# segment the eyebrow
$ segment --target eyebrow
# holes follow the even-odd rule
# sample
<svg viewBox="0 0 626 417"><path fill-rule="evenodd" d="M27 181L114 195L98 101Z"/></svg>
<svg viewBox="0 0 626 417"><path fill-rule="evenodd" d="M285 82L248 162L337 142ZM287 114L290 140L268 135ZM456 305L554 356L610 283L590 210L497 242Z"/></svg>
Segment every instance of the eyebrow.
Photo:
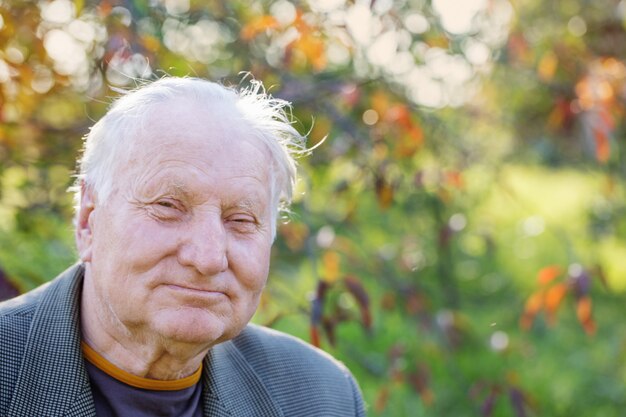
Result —
<svg viewBox="0 0 626 417"><path fill-rule="evenodd" d="M251 211L262 210L264 206L262 202L257 199L247 197L236 201L235 204L232 204L228 207L233 208L237 208Z"/></svg>
<svg viewBox="0 0 626 417"><path fill-rule="evenodd" d="M143 186L139 185L135 188L135 195L147 199L151 199L166 195L170 195L177 198L186 198L191 194L188 189L183 183L176 181L176 179L169 178L161 181L157 181L153 178L148 181Z"/></svg>

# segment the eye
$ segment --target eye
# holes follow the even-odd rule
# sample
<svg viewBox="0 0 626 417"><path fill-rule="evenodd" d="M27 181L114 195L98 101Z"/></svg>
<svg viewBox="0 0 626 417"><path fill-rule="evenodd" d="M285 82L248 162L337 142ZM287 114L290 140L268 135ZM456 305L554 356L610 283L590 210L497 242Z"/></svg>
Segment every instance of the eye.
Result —
<svg viewBox="0 0 626 417"><path fill-rule="evenodd" d="M257 220L254 216L247 214L237 214L229 216L226 220L231 226L235 230L243 232L250 232L256 229L258 224Z"/></svg>
<svg viewBox="0 0 626 417"><path fill-rule="evenodd" d="M256 223L256 221L254 217L247 215L237 215L229 217L229 221L237 223Z"/></svg>
<svg viewBox="0 0 626 417"><path fill-rule="evenodd" d="M162 207L170 208L174 209L177 208L175 204L173 202L167 201L158 201L157 204Z"/></svg>
<svg viewBox="0 0 626 417"><path fill-rule="evenodd" d="M155 219L162 220L167 220L167 221L180 219L185 213L184 206L178 201L171 199L165 198L167 199L160 199L153 202L147 206L149 212Z"/></svg>

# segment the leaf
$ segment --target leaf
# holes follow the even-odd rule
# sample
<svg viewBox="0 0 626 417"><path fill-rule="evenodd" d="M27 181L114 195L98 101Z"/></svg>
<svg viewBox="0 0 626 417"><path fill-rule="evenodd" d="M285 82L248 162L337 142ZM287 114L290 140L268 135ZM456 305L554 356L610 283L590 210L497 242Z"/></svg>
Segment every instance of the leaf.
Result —
<svg viewBox="0 0 626 417"><path fill-rule="evenodd" d="M528 330L531 326L535 316L543 308L544 302L544 292L541 290L534 293L527 299L522 316L520 320L520 325L524 330Z"/></svg>
<svg viewBox="0 0 626 417"><path fill-rule="evenodd" d="M376 413L382 413L385 409L387 405L389 398L390 394L390 390L388 385L384 385L378 392L376 396L376 399L374 407Z"/></svg>
<svg viewBox="0 0 626 417"><path fill-rule="evenodd" d="M376 194L380 208L384 210L388 209L391 205L393 201L394 197L394 190L392 186L386 181L384 177L378 176L375 181L375 188Z"/></svg>
<svg viewBox="0 0 626 417"><path fill-rule="evenodd" d="M595 142L595 149L596 159L601 163L605 163L609 160L610 154L610 145L608 135L606 130L602 128L593 128L593 135Z"/></svg>
<svg viewBox="0 0 626 417"><path fill-rule="evenodd" d="M321 71L327 66L327 60L325 50L325 45L323 41L319 36L312 33L303 33L300 37L291 44L290 47L295 50L301 52L306 59L316 71Z"/></svg>
<svg viewBox="0 0 626 417"><path fill-rule="evenodd" d="M273 16L269 15L263 15L255 18L243 26L240 32L240 37L245 41L249 41L265 31L277 28L279 25L278 21Z"/></svg>
<svg viewBox="0 0 626 417"><path fill-rule="evenodd" d="M430 378L428 369L425 364L421 364L417 369L407 374L407 379L410 385L420 396L425 405L432 405L435 398L433 393L429 386L429 382Z"/></svg>
<svg viewBox="0 0 626 417"><path fill-rule="evenodd" d="M558 283L550 288L546 291L544 300L545 310L547 315L547 319L549 324L554 324L555 320L555 316L557 311L569 289L569 286L565 283Z"/></svg>
<svg viewBox="0 0 626 417"><path fill-rule="evenodd" d="M492 389L489 394L485 399L481 406L481 415L484 417L490 417L492 414L495 403L497 396L497 391L494 389Z"/></svg>
<svg viewBox="0 0 626 417"><path fill-rule="evenodd" d="M412 316L418 314L422 312L426 309L426 301L423 295L415 291L411 291L408 295L406 301L406 308L407 314Z"/></svg>
<svg viewBox="0 0 626 417"><path fill-rule="evenodd" d="M464 181L462 172L454 170L446 172L445 181L446 185L453 187L451 188L462 189L464 186Z"/></svg>
<svg viewBox="0 0 626 417"><path fill-rule="evenodd" d="M596 330L596 326L594 321L592 318L592 299L588 296L584 296L579 299L577 303L576 310L577 318L588 335L594 334Z"/></svg>
<svg viewBox="0 0 626 417"><path fill-rule="evenodd" d="M370 304L369 297L366 291L361 282L357 277L349 275L344 278L344 282L349 292L353 295L357 302L359 306L361 315L361 319L362 323L366 329L371 329L372 323L372 319L370 311Z"/></svg>
<svg viewBox="0 0 626 417"><path fill-rule="evenodd" d="M515 387L509 389L509 397L511 405L515 413L516 417L526 417L525 400L525 396L523 392Z"/></svg>
<svg viewBox="0 0 626 417"><path fill-rule="evenodd" d="M557 265L550 265L552 266L547 266L543 268L538 272L537 277L537 282L541 285L545 286L559 276L563 272L561 267Z"/></svg>
<svg viewBox="0 0 626 417"><path fill-rule="evenodd" d="M547 51L542 57L539 62L538 69L538 75L541 80L545 82L549 82L555 75L558 64L558 59L556 55L551 51Z"/></svg>
<svg viewBox="0 0 626 417"><path fill-rule="evenodd" d="M321 345L320 346L320 341L319 330L317 326L311 325L310 328L310 343L314 346L319 348Z"/></svg>
<svg viewBox="0 0 626 417"><path fill-rule="evenodd" d="M604 289L608 291L609 289L609 285L604 270L601 265L596 265L593 269L592 271L594 276L596 276L600 281Z"/></svg>
<svg viewBox="0 0 626 417"><path fill-rule="evenodd" d="M335 329L337 322L336 320L324 317L322 321L322 325L327 339L331 346L335 347L336 343Z"/></svg>
<svg viewBox="0 0 626 417"><path fill-rule="evenodd" d="M81 14L84 7L85 0L74 0L74 4L77 16Z"/></svg>
<svg viewBox="0 0 626 417"><path fill-rule="evenodd" d="M338 253L333 251L326 251L322 257L322 262L324 274L324 278L330 283L335 282L339 278L340 272L340 263L341 259Z"/></svg>
<svg viewBox="0 0 626 417"><path fill-rule="evenodd" d="M423 131L419 126L415 125L405 130L407 131L400 137L400 139L395 149L395 155L399 158L407 158L411 157L416 153L423 143Z"/></svg>
<svg viewBox="0 0 626 417"><path fill-rule="evenodd" d="M311 316L311 323L316 326L320 324L322 319L325 296L329 287L328 283L322 280L318 282L316 294L312 301Z"/></svg>
<svg viewBox="0 0 626 417"><path fill-rule="evenodd" d="M590 291L591 287L591 278L588 272L583 269L578 275L570 277L575 296L578 298L584 297L588 295Z"/></svg>

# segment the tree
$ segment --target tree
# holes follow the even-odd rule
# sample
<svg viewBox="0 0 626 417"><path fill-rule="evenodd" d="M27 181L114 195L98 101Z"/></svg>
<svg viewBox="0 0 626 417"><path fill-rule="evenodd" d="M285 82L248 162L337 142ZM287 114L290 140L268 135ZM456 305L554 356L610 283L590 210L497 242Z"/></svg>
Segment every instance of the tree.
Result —
<svg viewBox="0 0 626 417"><path fill-rule="evenodd" d="M194 75L232 84L245 83L252 76L263 81L271 94L291 101L300 131L307 132L314 152L299 162L302 176L290 219L281 226L274 250L272 279L256 320L294 333L344 359L360 380L373 415L616 415L626 399L619 389L618 351L599 359L595 356L622 342L618 314L620 293L606 288L621 285L624 223L624 162L620 151L625 80L623 2L612 1L609 7L573 0L554 3L525 0L290 1L205 1L55 0L0 3L0 114L3 122L0 128L0 266L9 277L0 279L24 291L54 276L74 259L69 226L72 202L66 191L81 137L120 89L134 88L139 79L173 75ZM565 357L581 357L573 366Z"/></svg>

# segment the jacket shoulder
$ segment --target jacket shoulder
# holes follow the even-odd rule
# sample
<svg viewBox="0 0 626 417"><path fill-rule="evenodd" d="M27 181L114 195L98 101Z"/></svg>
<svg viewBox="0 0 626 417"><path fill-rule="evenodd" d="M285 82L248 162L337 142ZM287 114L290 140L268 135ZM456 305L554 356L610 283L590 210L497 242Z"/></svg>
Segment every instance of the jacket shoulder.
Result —
<svg viewBox="0 0 626 417"><path fill-rule="evenodd" d="M245 330L232 342L243 355L273 396L278 400L285 415L318 415L357 416L364 415L362 398L359 388L349 370L340 362L327 353L308 344L290 335L271 329L254 325L248 325Z"/></svg>
<svg viewBox="0 0 626 417"><path fill-rule="evenodd" d="M2 388L0 391L0 415L4 415L9 405L13 391L12 387L15 385L26 347L28 336L35 310L40 299L43 289L37 289L28 293L0 303L0 345L0 380L2 384Z"/></svg>
<svg viewBox="0 0 626 417"><path fill-rule="evenodd" d="M20 316L27 316L32 315L44 291L50 285L47 283L33 290L19 296L0 302L0 317L4 319L5 318Z"/></svg>

